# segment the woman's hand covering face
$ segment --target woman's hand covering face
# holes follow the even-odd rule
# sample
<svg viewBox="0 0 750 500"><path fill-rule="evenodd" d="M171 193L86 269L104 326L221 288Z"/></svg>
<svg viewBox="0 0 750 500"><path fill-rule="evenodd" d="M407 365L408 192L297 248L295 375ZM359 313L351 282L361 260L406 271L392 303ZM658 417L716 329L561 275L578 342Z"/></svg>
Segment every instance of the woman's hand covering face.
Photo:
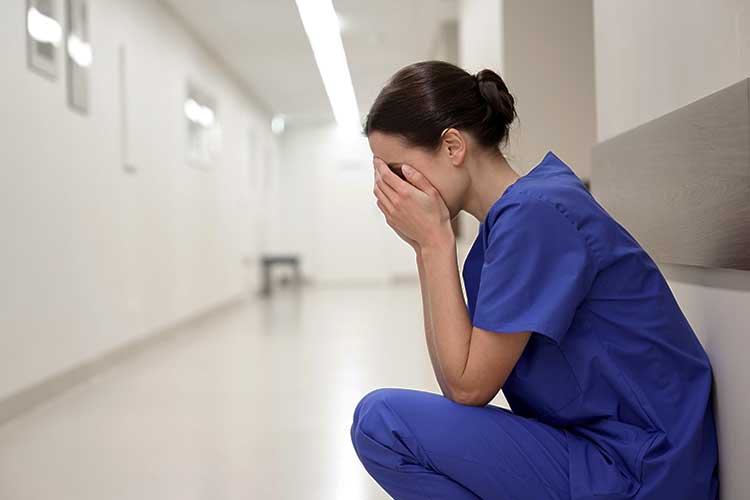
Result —
<svg viewBox="0 0 750 500"><path fill-rule="evenodd" d="M374 157L373 161L375 182L373 192L377 198L377 205L383 213L389 226L414 248L427 246L444 240L446 229L452 231L449 211L441 195L423 174L408 164L402 164L401 168L402 178L396 173L380 158Z"/></svg>

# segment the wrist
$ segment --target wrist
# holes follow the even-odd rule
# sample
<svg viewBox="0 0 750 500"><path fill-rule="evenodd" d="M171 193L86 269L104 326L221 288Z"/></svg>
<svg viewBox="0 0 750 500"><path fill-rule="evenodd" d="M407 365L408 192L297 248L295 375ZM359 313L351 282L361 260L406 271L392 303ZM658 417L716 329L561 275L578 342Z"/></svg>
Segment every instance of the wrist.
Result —
<svg viewBox="0 0 750 500"><path fill-rule="evenodd" d="M418 243L417 252L422 258L426 254L436 253L448 249L454 249L456 244L455 237L449 221L446 224L442 226L429 237L419 244Z"/></svg>

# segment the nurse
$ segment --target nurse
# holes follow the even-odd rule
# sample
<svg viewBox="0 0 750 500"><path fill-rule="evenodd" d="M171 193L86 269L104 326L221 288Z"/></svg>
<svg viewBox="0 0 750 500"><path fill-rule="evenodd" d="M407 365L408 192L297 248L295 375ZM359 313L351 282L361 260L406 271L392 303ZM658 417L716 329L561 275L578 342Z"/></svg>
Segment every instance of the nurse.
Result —
<svg viewBox="0 0 750 500"><path fill-rule="evenodd" d="M560 500L716 500L718 496L718 452L712 401L712 373L709 359L679 307L658 267L633 237L602 208L567 164L551 150L523 177L515 173L500 151L516 114L512 95L499 75L487 68L474 75L444 61L422 61L400 69L380 92L367 117L364 130L374 155L374 195L388 225L414 249L421 287L426 344L442 395L404 388L379 388L365 394L354 410L350 439L365 470L396 500ZM479 220L479 232L463 264L464 300L451 221L462 209ZM513 411L489 404L501 388Z"/></svg>

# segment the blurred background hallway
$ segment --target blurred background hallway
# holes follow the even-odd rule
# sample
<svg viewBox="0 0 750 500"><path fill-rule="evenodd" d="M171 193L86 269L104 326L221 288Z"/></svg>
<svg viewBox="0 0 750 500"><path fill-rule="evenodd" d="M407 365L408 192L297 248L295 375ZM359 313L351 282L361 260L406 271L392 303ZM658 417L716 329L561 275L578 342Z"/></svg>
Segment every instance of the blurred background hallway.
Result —
<svg viewBox="0 0 750 500"><path fill-rule="evenodd" d="M241 300L175 330L168 338L129 358L0 428L0 490L3 498L74 498L79 499L126 498L389 499L363 471L352 447L348 431L354 407L367 388L381 386L408 386L439 393L420 335L421 317L412 313L421 308L418 285L406 284L359 287L322 287L301 291L283 290L270 301Z"/></svg>
<svg viewBox="0 0 750 500"><path fill-rule="evenodd" d="M387 226L372 193L372 151L359 130L364 116L387 79L400 68L419 60L444 59L473 73L489 67L501 74L516 99L519 117L504 155L521 176L552 150L570 166L605 206L621 186L602 173L611 162L596 162L593 149L750 76L750 2L743 0L682 1L523 0L4 0L0 6L0 111L0 229L0 500L286 499L369 500L389 498L363 470L348 436L354 407L365 393L379 387L408 387L440 393L427 353L414 252ZM658 264L713 361L718 388L723 498L750 498L750 480L740 472L750 464L750 406L742 388L750 373L743 355L750 321L750 266L678 259L666 254ZM454 221L460 266L477 233L478 221L464 212ZM636 187L619 198L625 208L646 206ZM743 162L731 179L735 186L750 178ZM721 217L746 216L746 202L740 210L721 211ZM723 244L711 245L701 256L720 254ZM508 407L501 391L491 404ZM746 221L725 224L743 233ZM684 248L683 239L665 246Z"/></svg>

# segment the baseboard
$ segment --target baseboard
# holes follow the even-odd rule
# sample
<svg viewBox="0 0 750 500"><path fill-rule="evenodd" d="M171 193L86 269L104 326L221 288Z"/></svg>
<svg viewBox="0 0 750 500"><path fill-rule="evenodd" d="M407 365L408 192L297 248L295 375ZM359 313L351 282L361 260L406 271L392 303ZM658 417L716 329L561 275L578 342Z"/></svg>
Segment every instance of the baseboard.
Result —
<svg viewBox="0 0 750 500"><path fill-rule="evenodd" d="M418 273L403 273L399 274L391 274L389 282L393 284L400 284L404 283L408 284L419 283L419 278Z"/></svg>
<svg viewBox="0 0 750 500"><path fill-rule="evenodd" d="M374 279L373 278L351 279L310 278L304 284L311 287L326 288L353 287L364 287L362 288L389 286L403 284L410 284L419 283L418 273L394 273Z"/></svg>
<svg viewBox="0 0 750 500"><path fill-rule="evenodd" d="M206 320L233 307L243 303L251 297L248 293L243 292L178 320L151 333L134 339L70 368L25 388L10 396L0 400L0 426L25 413L37 406L59 395L99 373L124 360L148 349L156 344L179 334L187 324Z"/></svg>

